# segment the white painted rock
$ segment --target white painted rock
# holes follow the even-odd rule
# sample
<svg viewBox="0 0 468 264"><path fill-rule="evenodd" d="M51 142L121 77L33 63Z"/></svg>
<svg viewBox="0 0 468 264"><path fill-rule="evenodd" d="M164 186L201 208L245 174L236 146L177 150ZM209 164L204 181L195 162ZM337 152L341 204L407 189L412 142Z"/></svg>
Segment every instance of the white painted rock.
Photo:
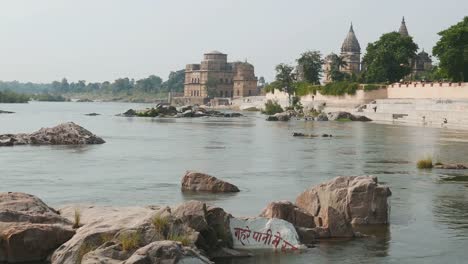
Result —
<svg viewBox="0 0 468 264"><path fill-rule="evenodd" d="M232 234L234 243L233 245L235 249L269 249L286 251L297 250L304 247L299 243L299 237L293 225L290 223L284 220L273 218L271 219L259 217L257 218L230 218L230 230Z"/></svg>

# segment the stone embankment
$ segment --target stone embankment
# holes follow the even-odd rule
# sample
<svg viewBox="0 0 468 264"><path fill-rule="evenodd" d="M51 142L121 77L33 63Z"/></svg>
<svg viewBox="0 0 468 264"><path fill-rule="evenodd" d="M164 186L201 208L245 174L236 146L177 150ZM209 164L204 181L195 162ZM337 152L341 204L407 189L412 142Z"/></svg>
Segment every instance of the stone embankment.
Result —
<svg viewBox="0 0 468 264"><path fill-rule="evenodd" d="M97 144L102 144L106 142L103 139L93 134L84 128L72 122L67 122L51 128L42 128L34 133L28 134L23 133L17 134L6 134L0 135L0 146L30 145L74 145Z"/></svg>
<svg viewBox="0 0 468 264"><path fill-rule="evenodd" d="M218 111L210 110L197 106L185 106L177 108L170 105L158 104L153 108L149 108L142 110L136 110L130 109L123 113L117 116L134 117L162 117L179 118L202 117L228 117L226 118L235 117L240 117L243 115L239 113L223 113Z"/></svg>
<svg viewBox="0 0 468 264"><path fill-rule="evenodd" d="M328 182L312 187L298 196L295 203L284 201L270 203L258 217L236 218L219 207L196 201L189 201L172 207L166 206L133 207L67 206L57 211L49 207L36 197L22 193L0 193L0 262L13 263L35 262L48 260L52 263L123 263L127 264L154 263L212 263L214 259L252 256L250 249L267 249L279 251L300 251L307 245L316 243L318 239L337 237L351 238L357 235L352 225L388 224L388 216L389 206L386 198L391 194L389 188L378 184L376 178L367 176L358 177L338 177ZM206 186L219 186L220 181L211 176L199 174L201 180L197 180L192 186L205 186L205 181L217 183ZM188 178L196 178L193 173L188 173Z"/></svg>

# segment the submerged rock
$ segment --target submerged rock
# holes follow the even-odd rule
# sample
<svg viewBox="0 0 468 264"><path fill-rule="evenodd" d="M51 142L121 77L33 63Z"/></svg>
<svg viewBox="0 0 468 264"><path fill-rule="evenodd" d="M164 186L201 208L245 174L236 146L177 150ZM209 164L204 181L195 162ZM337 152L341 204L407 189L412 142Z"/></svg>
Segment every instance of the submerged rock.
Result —
<svg viewBox="0 0 468 264"><path fill-rule="evenodd" d="M106 142L102 138L98 137L82 127L72 122L67 122L51 128L43 128L31 134L6 134L0 135L0 146L5 146L24 145L28 144L33 145L74 145L97 144L102 144Z"/></svg>
<svg viewBox="0 0 468 264"><path fill-rule="evenodd" d="M442 169L459 170L463 170L468 169L468 167L466 165L460 164L435 164L434 167L436 169Z"/></svg>
<svg viewBox="0 0 468 264"><path fill-rule="evenodd" d="M71 238L75 232L72 228L72 223L58 214L55 210L49 207L37 197L28 194L20 193L0 193L0 262L15 263L43 261L57 248Z"/></svg>
<svg viewBox="0 0 468 264"><path fill-rule="evenodd" d="M182 191L188 191L211 192L217 193L222 192L239 192L238 187L230 183L220 180L215 177L202 173L196 172L192 172L188 171L185 175L182 180Z"/></svg>
<svg viewBox="0 0 468 264"><path fill-rule="evenodd" d="M14 112L8 111L0 110L0 114L12 114L16 112Z"/></svg>
<svg viewBox="0 0 468 264"><path fill-rule="evenodd" d="M97 113L89 113L84 115L88 116L98 116L101 114Z"/></svg>
<svg viewBox="0 0 468 264"><path fill-rule="evenodd" d="M356 116L348 112L344 112L340 111L342 112L334 112L328 113L328 120L335 121L339 120L358 121L365 122L372 121L372 120L364 116Z"/></svg>

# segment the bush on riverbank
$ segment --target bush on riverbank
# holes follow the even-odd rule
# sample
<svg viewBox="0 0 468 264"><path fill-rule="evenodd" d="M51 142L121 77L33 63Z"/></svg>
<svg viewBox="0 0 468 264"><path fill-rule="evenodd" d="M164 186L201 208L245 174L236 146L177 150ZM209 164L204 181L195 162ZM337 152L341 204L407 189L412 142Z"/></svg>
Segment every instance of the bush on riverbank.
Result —
<svg viewBox="0 0 468 264"><path fill-rule="evenodd" d="M63 102L70 101L70 100L60 95L54 95L46 93L42 93L44 94L33 95L32 98L37 101L48 102Z"/></svg>
<svg viewBox="0 0 468 264"><path fill-rule="evenodd" d="M22 94L17 93L7 90L3 91L0 91L0 103L27 103L29 100L29 96Z"/></svg>
<svg viewBox="0 0 468 264"><path fill-rule="evenodd" d="M265 103L265 109L261 112L264 114L269 115L273 115L278 113L282 113L284 111L282 107L279 105L277 101L269 100Z"/></svg>
<svg viewBox="0 0 468 264"><path fill-rule="evenodd" d="M296 93L296 96L300 96L298 97L305 96L311 94L315 95L317 91L320 91L321 87L320 85L316 85L305 82L298 82L294 84Z"/></svg>
<svg viewBox="0 0 468 264"><path fill-rule="evenodd" d="M353 95L354 95L359 87L359 84L355 82L342 81L338 82L328 83L320 89L320 93L323 95L333 95L337 96L346 94Z"/></svg>
<svg viewBox="0 0 468 264"><path fill-rule="evenodd" d="M433 168L432 158L428 158L420 160L417 163L417 168L420 169L429 169Z"/></svg>

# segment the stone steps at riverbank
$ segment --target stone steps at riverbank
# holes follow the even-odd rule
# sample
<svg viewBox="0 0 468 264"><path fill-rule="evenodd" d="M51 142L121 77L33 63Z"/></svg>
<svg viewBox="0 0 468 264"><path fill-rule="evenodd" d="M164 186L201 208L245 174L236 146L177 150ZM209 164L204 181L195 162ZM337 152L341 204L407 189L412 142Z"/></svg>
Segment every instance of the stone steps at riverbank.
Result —
<svg viewBox="0 0 468 264"><path fill-rule="evenodd" d="M408 124L437 127L468 129L468 101L458 100L440 100L418 99L386 99L382 100L377 100L373 102L354 109L351 113L356 114L363 115L377 122L407 123Z"/></svg>

